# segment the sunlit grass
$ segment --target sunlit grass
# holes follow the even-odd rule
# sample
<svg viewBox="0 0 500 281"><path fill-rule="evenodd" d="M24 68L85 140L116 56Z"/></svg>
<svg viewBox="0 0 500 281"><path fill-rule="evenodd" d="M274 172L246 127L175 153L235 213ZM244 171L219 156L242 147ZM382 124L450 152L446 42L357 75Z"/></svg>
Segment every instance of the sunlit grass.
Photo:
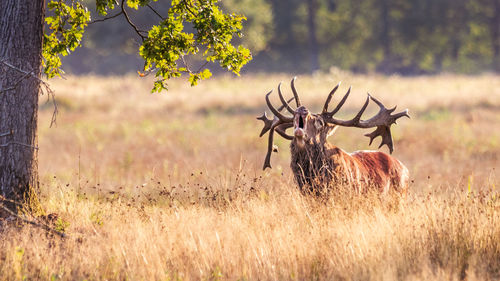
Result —
<svg viewBox="0 0 500 281"><path fill-rule="evenodd" d="M340 72L310 77L299 77L296 84L304 104L319 110L332 87L342 79L342 94L352 83L353 92L342 113L343 118L351 116L361 105L368 91L389 106L409 108L412 119L401 120L393 129L396 157L406 164L411 174L410 196L405 202L370 194L357 196L345 191L323 201L300 195L291 176L287 140L276 139L280 151L271 158L273 169L261 172L267 140L258 136L262 125L254 118L265 109L264 94L283 80L289 83L289 75L256 75L239 78L219 77L192 88L175 81L167 94L149 94L151 82L133 77L73 77L50 81L60 102L57 128L49 128L52 109L49 105L41 107L39 128L41 200L47 213L57 213L60 219L56 226L64 228L67 238L61 239L36 228L9 226L0 234L0 279L105 280L293 280L316 279L427 280L460 279L479 280L500 278L500 213L499 184L500 130L500 78L493 75L472 77L445 75L434 77L360 76ZM329 140L347 151L372 148L361 130L342 128ZM283 88L288 97L292 94L288 87ZM377 109L371 106L367 115Z"/></svg>

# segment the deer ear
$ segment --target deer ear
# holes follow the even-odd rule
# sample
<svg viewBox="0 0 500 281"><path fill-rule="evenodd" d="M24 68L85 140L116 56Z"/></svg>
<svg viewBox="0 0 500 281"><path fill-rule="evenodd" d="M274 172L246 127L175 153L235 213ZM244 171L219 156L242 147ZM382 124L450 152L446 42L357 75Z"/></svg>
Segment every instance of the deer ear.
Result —
<svg viewBox="0 0 500 281"><path fill-rule="evenodd" d="M327 123L328 129L327 137L329 137L334 134L336 130L337 130L339 126L338 125L334 125L328 124Z"/></svg>

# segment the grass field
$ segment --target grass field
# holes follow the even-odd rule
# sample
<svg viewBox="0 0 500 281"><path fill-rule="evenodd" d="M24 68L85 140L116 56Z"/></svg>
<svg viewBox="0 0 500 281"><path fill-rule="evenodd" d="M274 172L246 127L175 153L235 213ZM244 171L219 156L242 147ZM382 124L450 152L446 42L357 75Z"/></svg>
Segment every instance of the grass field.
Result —
<svg viewBox="0 0 500 281"><path fill-rule="evenodd" d="M49 128L53 107L42 101L39 117L39 166L41 186L41 202L47 214L57 212L59 219L54 226L68 235L63 239L31 226L7 227L0 235L0 279L5 280L386 280L500 280L500 75L467 76L442 75L406 78L395 76L362 76L337 72L309 77L299 77L296 84L304 104L318 112L329 91L340 79L342 94L352 84L353 91L340 116L351 117L363 103L367 91L389 106L398 105L398 109L409 108L412 119L402 119L393 129L396 156L410 169L410 198L402 202L369 194L359 196L346 192L321 201L301 195L292 179L287 141L278 138L279 153L272 156L273 170L262 171L267 139L257 137L263 124L254 118L265 110L264 94L283 80L287 82L284 91L290 96L289 75L250 75L239 78L219 77L192 88L182 81L171 82L169 93L150 94L151 80L132 77L72 77L49 81L57 96L59 112L56 127ZM362 130L341 128L329 141L348 151L377 148L379 139L370 148ZM374 105L365 116L377 111Z"/></svg>

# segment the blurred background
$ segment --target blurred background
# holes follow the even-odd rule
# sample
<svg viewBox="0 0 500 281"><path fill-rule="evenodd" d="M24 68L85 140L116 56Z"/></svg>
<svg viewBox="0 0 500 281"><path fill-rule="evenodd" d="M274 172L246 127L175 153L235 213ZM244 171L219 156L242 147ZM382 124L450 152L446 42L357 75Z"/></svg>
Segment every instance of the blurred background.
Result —
<svg viewBox="0 0 500 281"><path fill-rule="evenodd" d="M373 73L409 75L432 74L444 72L476 74L487 71L500 72L500 0L286 0L224 0L219 3L227 11L242 14L247 17L244 29L245 36L238 40L252 51L254 60L244 67L244 72L277 72L310 73L338 68L356 73ZM137 54L141 41L121 16L103 23L93 23L86 29L83 46L63 60L64 70L71 74L95 73L101 75L122 74L141 70L143 62ZM158 21L158 17L151 11L145 8L140 11L131 10L131 15L136 23L145 30ZM151 5L163 15L167 14L170 1L160 0ZM93 20L99 18L95 12L95 1L85 1L91 8Z"/></svg>

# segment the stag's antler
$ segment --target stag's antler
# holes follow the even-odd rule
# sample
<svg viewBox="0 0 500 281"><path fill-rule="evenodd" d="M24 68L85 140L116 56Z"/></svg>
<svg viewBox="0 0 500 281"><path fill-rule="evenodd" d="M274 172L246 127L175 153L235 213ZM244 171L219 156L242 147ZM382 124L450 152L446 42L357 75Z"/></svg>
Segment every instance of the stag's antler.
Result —
<svg viewBox="0 0 500 281"><path fill-rule="evenodd" d="M263 168L264 170L268 167L271 168L270 161L271 154L273 150L273 145L274 131L286 139L291 140L294 138L284 132L289 128L293 126L293 118L285 116L280 112L286 108L288 112L294 114L295 111L288 105L294 98L298 106L300 106L300 100L294 86L295 77L291 82L292 86L292 90L295 96L286 101L282 94L281 89L281 82L278 86L278 94L282 105L277 109L273 106L269 99L269 97L272 91L265 95L266 103L271 111L274 115L274 118L272 120L268 118L265 111L263 115L256 119L264 121L264 127L260 134L261 138L265 133L269 131L268 148Z"/></svg>
<svg viewBox="0 0 500 281"><path fill-rule="evenodd" d="M264 112L263 116L257 117L258 120L262 120L264 123L264 127L261 132L259 136L260 137L262 137L265 133L269 131L273 125L274 124L272 123L276 121L276 117L272 120L268 118L266 113ZM293 137L286 134L285 130L293 126L293 123L285 123L287 124L283 124L275 126L275 131L279 133L280 135L286 139L291 140L293 139Z"/></svg>
<svg viewBox="0 0 500 281"><path fill-rule="evenodd" d="M301 102L297 92L295 88L294 81L295 83L296 77L294 77L291 82L291 86L294 97L296 101L297 108L301 106Z"/></svg>
<svg viewBox="0 0 500 281"><path fill-rule="evenodd" d="M281 83L282 85L281 81L278 86L278 94L280 99L282 103L282 106L278 109L282 109L278 111L280 111L284 108L282 107L286 108L289 113L294 114L294 110L289 106L289 103L295 98L290 98L287 102L284 98L281 91Z"/></svg>
<svg viewBox="0 0 500 281"><path fill-rule="evenodd" d="M351 87L336 108L331 112L327 112L328 105L332 97L339 85L337 85L330 93L325 103L322 114L326 122L337 125L346 127L369 128L376 127L376 130L371 133L364 135L370 138L370 146L375 137L381 136L383 138L379 148L386 144L388 147L391 154L393 151L393 143L390 128L391 124L396 124L396 120L404 116L411 118L408 114L408 109L392 115L390 114L395 111L396 107L388 109L379 101L369 94L362 108L354 118L350 120L340 120L333 117L344 104L350 92ZM368 120L361 120L362 115L368 106L370 100L372 100L380 107L379 112Z"/></svg>

